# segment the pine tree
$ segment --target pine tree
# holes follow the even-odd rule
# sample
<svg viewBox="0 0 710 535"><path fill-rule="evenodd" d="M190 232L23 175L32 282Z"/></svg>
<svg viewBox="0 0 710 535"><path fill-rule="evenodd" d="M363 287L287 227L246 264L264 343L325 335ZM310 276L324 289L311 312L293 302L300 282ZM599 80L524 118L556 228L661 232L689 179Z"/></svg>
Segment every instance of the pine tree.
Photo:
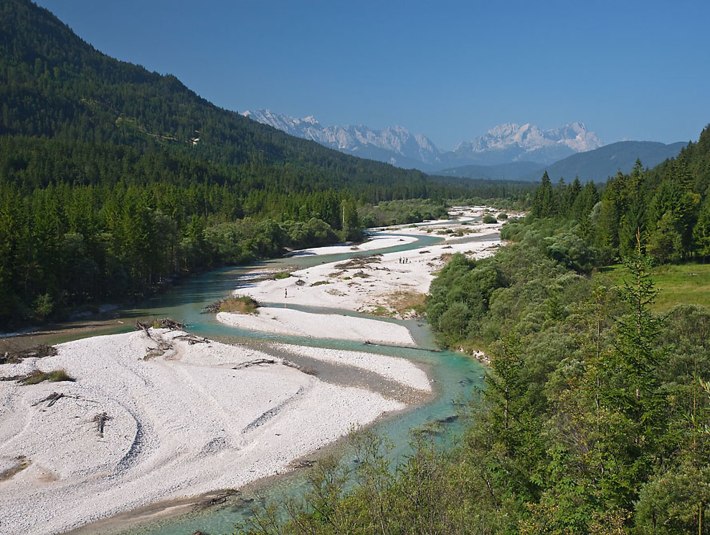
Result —
<svg viewBox="0 0 710 535"><path fill-rule="evenodd" d="M533 217L538 218L551 217L555 215L554 197L554 193L548 173L545 171L542 177L540 186L536 189L531 209L531 213Z"/></svg>

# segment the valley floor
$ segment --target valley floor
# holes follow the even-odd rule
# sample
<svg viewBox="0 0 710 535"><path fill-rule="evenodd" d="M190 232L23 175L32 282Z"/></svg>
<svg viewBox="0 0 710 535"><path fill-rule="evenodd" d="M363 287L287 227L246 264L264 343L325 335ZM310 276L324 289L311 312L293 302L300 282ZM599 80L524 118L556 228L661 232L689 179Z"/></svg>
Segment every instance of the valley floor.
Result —
<svg viewBox="0 0 710 535"><path fill-rule="evenodd" d="M60 344L56 356L26 359L18 363L0 365L0 525L1 534L43 534L64 532L111 516L161 502L180 500L218 490L239 488L255 480L292 470L296 461L375 419L432 397L432 387L425 371L408 360L370 353L271 343L262 351L246 346L227 345L173 330L155 329L98 337ZM255 317L220 313L218 320L254 330L397 345L415 345L406 327L372 318L346 316L321 309L317 313L284 308L293 305L363 311L383 310L388 314L407 316L411 311L397 308L394 298L424 296L434 273L455 250L478 256L490 255L499 244L498 225L462 224L482 212L482 207L472 212L457 212L465 219L457 222L438 222L395 229L402 237L380 236L360 247L364 249L399 243L417 234L440 233L447 241L432 247L329 264L292 273L288 279L259 282L242 291L271 304ZM332 367L360 371L368 380L326 381L293 363L301 359ZM74 381L21 385L16 379L36 371L49 372L63 369ZM316 249L299 254L320 254Z"/></svg>

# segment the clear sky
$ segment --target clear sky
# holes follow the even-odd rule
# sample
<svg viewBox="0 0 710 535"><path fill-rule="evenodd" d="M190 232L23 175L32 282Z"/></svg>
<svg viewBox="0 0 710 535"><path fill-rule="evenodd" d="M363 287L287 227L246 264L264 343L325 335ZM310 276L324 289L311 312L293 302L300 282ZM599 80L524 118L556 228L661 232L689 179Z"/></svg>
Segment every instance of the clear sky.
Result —
<svg viewBox="0 0 710 535"><path fill-rule="evenodd" d="M240 111L266 108L296 117L315 115L322 124L364 124L377 129L398 124L431 138L441 149L450 149L459 141L472 139L503 122L532 123L547 129L579 120L608 143L625 139L669 142L695 140L710 120L710 0L398 0L38 0L101 52L161 73L172 73L203 97L224 108Z"/></svg>

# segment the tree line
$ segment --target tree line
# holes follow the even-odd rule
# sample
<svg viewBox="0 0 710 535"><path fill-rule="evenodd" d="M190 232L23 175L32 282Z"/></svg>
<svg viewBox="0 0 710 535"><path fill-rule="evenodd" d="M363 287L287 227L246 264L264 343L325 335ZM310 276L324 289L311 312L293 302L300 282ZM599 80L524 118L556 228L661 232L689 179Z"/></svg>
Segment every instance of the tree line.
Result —
<svg viewBox="0 0 710 535"><path fill-rule="evenodd" d="M643 250L658 263L697 261L707 261L710 256L710 127L706 127L696 143L691 143L675 158L667 161L651 170L645 170L639 160L630 174L619 173L608 180L600 193L592 182L582 186L577 178L568 184L563 181L553 186L546 172L532 200L531 215L536 218L552 217L566 220L577 225L577 234L591 246L600 263L609 263L628 255L635 249L637 232Z"/></svg>
<svg viewBox="0 0 710 535"><path fill-rule="evenodd" d="M288 249L359 239L364 224L403 222L445 212L443 199L463 193L485 196L526 195L524 186L483 182L439 182L395 173L387 180L354 177L347 183L323 168L252 161L242 165L229 165L199 158L190 148L167 146L155 141L144 147L13 135L0 136L0 323L6 326L63 317L76 306L115 300L136 299L159 288L171 279L218 266L277 256ZM409 209L399 204L404 199L421 199ZM380 203L380 209L365 208Z"/></svg>
<svg viewBox="0 0 710 535"><path fill-rule="evenodd" d="M141 186L121 183L111 186L85 186L53 185L24 192L18 187L0 182L0 322L9 325L60 317L73 308L84 304L133 300L154 291L174 278L225 264L237 264L260 258L275 257L286 249L326 244L359 237L360 229L355 202L347 193L330 191L299 195L290 211L286 199L281 204L283 212L277 215L258 205L279 206L278 200L268 197L268 203L250 204L249 198L240 198L235 192L218 185L182 187L164 183Z"/></svg>

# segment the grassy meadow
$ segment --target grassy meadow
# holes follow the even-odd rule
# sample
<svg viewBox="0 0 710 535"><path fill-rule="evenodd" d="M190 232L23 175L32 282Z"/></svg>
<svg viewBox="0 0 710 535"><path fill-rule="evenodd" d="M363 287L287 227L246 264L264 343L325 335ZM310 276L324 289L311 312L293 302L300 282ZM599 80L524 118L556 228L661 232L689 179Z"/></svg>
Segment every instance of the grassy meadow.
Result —
<svg viewBox="0 0 710 535"><path fill-rule="evenodd" d="M662 265L654 267L651 274L654 282L659 292L652 307L655 312L666 312L676 305L681 304L694 304L710 307L710 264L703 264L691 263L679 265ZM602 269L601 273L608 275L614 284L622 284L627 273L623 265L619 264Z"/></svg>

